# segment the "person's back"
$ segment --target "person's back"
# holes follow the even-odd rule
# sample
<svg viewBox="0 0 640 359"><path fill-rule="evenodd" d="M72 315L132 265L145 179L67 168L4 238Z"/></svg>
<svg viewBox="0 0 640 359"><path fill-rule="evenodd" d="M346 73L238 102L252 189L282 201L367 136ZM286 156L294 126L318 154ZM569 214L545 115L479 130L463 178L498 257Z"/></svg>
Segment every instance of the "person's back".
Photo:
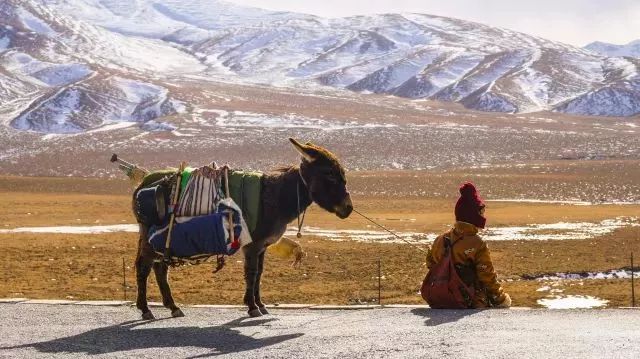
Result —
<svg viewBox="0 0 640 359"><path fill-rule="evenodd" d="M484 214L484 204L472 183L465 183L460 189L461 196L456 205L456 222L453 228L440 236L435 240L427 256L427 265L430 271L445 257L447 239L451 246L452 259L457 273L465 284L476 292L470 299L469 308L501 307L505 308L511 306L511 299L498 282L488 247L478 234L478 230L485 227L486 221Z"/></svg>

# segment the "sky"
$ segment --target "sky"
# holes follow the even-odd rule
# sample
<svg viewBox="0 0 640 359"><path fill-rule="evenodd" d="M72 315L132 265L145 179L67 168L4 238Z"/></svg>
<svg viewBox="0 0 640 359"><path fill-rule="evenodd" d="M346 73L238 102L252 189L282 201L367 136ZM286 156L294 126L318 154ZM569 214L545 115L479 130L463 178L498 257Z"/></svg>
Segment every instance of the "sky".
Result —
<svg viewBox="0 0 640 359"><path fill-rule="evenodd" d="M582 46L594 41L601 41L619 44L624 44L640 38L640 0L369 0L363 1L347 0L227 0L235 3L269 9L299 12L313 14L325 17L337 17L366 14L398 12L414 12L458 18L510 29L573 45Z"/></svg>

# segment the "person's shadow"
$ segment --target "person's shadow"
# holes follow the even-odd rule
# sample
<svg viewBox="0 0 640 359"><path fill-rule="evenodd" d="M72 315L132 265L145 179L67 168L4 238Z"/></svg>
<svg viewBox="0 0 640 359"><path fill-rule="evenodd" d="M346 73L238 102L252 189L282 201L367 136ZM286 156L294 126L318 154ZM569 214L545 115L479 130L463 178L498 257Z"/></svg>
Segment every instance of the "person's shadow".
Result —
<svg viewBox="0 0 640 359"><path fill-rule="evenodd" d="M258 339L242 334L234 328L258 326L278 319L273 318L248 321L243 323L244 317L215 327L175 327L145 328L144 324L157 322L137 321L130 321L115 325L91 330L80 334L48 341L1 348L6 349L33 348L43 353L79 353L91 355L111 353L143 349L161 348L192 347L210 349L209 353L194 356L190 358L198 358L245 351L269 346L300 337L303 333L289 334ZM159 357L165 356L159 351Z"/></svg>
<svg viewBox="0 0 640 359"><path fill-rule="evenodd" d="M426 326L435 326L451 322L455 322L464 317L473 315L483 311L482 309L441 309L421 308L411 309L411 313L426 318L425 323Z"/></svg>

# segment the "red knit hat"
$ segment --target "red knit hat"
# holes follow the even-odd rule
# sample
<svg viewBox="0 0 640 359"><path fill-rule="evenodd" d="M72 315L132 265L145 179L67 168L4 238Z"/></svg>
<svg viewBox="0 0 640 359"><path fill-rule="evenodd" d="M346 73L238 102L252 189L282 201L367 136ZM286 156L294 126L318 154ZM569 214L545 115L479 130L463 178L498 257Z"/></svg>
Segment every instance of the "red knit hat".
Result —
<svg viewBox="0 0 640 359"><path fill-rule="evenodd" d="M485 205L476 188L472 182L466 182L459 189L461 196L458 200L455 207L455 212L456 220L473 224L474 225L479 228L485 228L486 222L486 218L479 213L480 210L485 207Z"/></svg>

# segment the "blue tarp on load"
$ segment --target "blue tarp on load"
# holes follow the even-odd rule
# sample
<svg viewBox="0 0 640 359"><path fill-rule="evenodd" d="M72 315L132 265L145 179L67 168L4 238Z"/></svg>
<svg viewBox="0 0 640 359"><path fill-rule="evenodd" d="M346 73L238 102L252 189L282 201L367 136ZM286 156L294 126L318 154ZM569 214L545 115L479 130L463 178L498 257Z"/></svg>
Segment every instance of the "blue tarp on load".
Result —
<svg viewBox="0 0 640 359"><path fill-rule="evenodd" d="M202 255L230 255L235 253L239 249L240 244L237 240L234 244L230 241L225 223L228 223L228 211L221 211L211 215L192 217L178 217L173 227L170 246L171 256L186 258ZM151 226L149 234L149 242L155 251L163 253L165 249L167 233L169 225L167 223L161 226ZM242 227L239 215L237 211L231 211L234 215L234 227L235 239L240 238Z"/></svg>

